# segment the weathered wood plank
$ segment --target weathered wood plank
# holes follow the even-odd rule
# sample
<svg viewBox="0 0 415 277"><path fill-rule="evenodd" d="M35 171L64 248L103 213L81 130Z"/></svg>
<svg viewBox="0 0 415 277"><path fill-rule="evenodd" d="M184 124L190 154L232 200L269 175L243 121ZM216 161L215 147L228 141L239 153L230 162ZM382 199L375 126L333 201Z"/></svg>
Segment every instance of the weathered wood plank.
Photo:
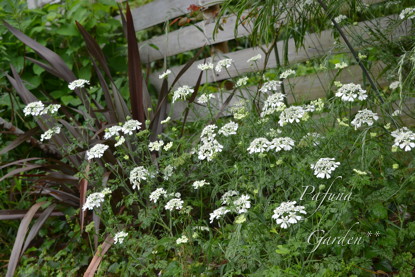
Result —
<svg viewBox="0 0 415 277"><path fill-rule="evenodd" d="M152 61L160 59L166 56L170 56L178 54L182 52L199 48L203 46L235 39L234 27L237 20L237 16L229 16L224 24L222 25L223 31L219 30L217 34L213 35L214 28L216 24L215 22L207 21L202 21L191 26L185 27L165 35L156 37L139 44L140 48L140 54L143 62L148 63ZM251 32L251 27L247 24L238 26L237 37L243 37L249 35ZM158 49L154 48L154 44Z"/></svg>
<svg viewBox="0 0 415 277"><path fill-rule="evenodd" d="M288 65L302 62L325 55L330 52L333 53L343 52L345 49L334 49L334 45L335 39L333 35L333 30L329 29L318 34L309 34L304 37L304 46L297 50L293 39L288 40ZM212 71L214 70L207 71L207 78L202 78L202 83L219 81L230 78L240 76L246 73L258 71L264 67L264 53L260 48L249 48L226 54L226 57L233 59L234 63L227 71L223 70L219 73ZM385 17L370 21L361 22L356 26L351 25L343 28L349 38L353 43L353 38L359 35L366 40L370 35L364 28L369 27L386 28L391 17ZM200 71L197 69L197 65L205 60L199 60L192 65L189 69L180 79L176 86L188 85L193 86ZM161 72L155 72L150 75L150 82L159 90L161 86L161 81L157 78ZM258 63L258 67L250 65L247 60L260 52L263 57ZM178 66L171 68L172 73L168 76L170 84L173 81L183 66ZM266 68L275 68L277 65L275 56L273 53L269 59ZM284 56L284 41L279 41L277 45L280 58ZM406 29L401 28L397 28L393 35L396 38L406 33ZM221 57L211 57L208 61L217 62ZM410 24L410 21L407 21L403 24ZM261 47L267 49L266 44Z"/></svg>
<svg viewBox="0 0 415 277"><path fill-rule="evenodd" d="M338 70L332 70L324 72L298 77L291 78L284 80L284 85L286 89L288 104L299 103L314 100L322 97L326 97L334 78L338 72ZM200 105L194 105L195 108L189 113L188 121L192 122L209 116L209 114L215 115L220 109L227 98L231 94L230 90L222 93L215 93L215 98L211 100L210 109ZM360 67L357 65L353 65L341 71L339 75L334 79L343 83L356 83L363 84L363 76ZM230 109L236 105L242 99L252 99L252 96L256 94L257 88L255 87L248 87L240 91L236 92L228 107L224 112L224 116L230 115ZM187 102L181 101L172 105L170 114L173 119L178 120L182 118L183 112L187 105ZM382 63L378 63L374 67L373 65L371 72L377 78L383 67ZM383 79L379 79L378 82L380 86L384 86L388 83Z"/></svg>
<svg viewBox="0 0 415 277"><path fill-rule="evenodd" d="M140 7L136 8L131 11L133 17L135 30L137 31L162 23L166 21L183 15L189 12L187 9L192 4L204 7L209 7L209 6L223 2L223 0L156 0ZM120 16L114 17L120 20Z"/></svg>

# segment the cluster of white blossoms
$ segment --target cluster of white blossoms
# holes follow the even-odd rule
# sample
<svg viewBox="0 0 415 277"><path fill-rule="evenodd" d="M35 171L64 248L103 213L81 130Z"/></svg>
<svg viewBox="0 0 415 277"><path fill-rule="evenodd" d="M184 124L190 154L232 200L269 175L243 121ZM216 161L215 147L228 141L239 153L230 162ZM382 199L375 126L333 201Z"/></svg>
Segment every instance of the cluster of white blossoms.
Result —
<svg viewBox="0 0 415 277"><path fill-rule="evenodd" d="M164 145L164 141L162 140L157 140L159 141L150 142L148 146L149 147L149 151L160 151L160 150Z"/></svg>
<svg viewBox="0 0 415 277"><path fill-rule="evenodd" d="M366 109L365 109L358 111L358 112L353 120L352 122L351 120L351 125L355 126L355 129L359 128L362 124L367 124L368 126L372 126L374 122L375 121L379 119L378 115L370 110Z"/></svg>
<svg viewBox="0 0 415 277"><path fill-rule="evenodd" d="M185 85L181 87L180 87L176 90L174 92L172 101L173 103L177 101L179 99L185 100L187 96L193 93L194 91L195 90L186 85Z"/></svg>
<svg viewBox="0 0 415 277"><path fill-rule="evenodd" d="M268 152L272 150L276 152L283 150L287 151L291 150L294 146L295 141L292 139L288 137L279 137L275 138L271 141L265 138L257 138L253 140L247 150L250 154L257 153L261 153Z"/></svg>
<svg viewBox="0 0 415 277"><path fill-rule="evenodd" d="M128 235L129 234L123 231L119 231L121 232L116 233L114 237L114 244L122 244L124 240Z"/></svg>
<svg viewBox="0 0 415 277"><path fill-rule="evenodd" d="M327 178L327 179L331 178L331 175L334 170L340 165L340 162L336 162L334 158L320 158L315 164L311 164L311 169L314 169L314 175L318 178L323 178L321 179Z"/></svg>
<svg viewBox="0 0 415 277"><path fill-rule="evenodd" d="M269 144L269 150L275 150L275 152L278 152L282 150L288 151L292 149L294 146L295 141L292 139L288 137L276 137L278 138L274 138Z"/></svg>
<svg viewBox="0 0 415 277"><path fill-rule="evenodd" d="M96 144L96 145L91 148L91 149L86 152L87 160L90 160L94 158L101 158L106 150L110 147L109 146L104 144Z"/></svg>
<svg viewBox="0 0 415 277"><path fill-rule="evenodd" d="M219 219L229 212L231 211L226 207L221 207L215 210L211 213L210 214L210 223L214 223L212 222L216 219Z"/></svg>
<svg viewBox="0 0 415 277"><path fill-rule="evenodd" d="M131 120L126 121L122 126L120 125L111 126L105 130L104 139L107 140L112 138L114 136L117 141L117 143L113 146L118 146L122 145L125 141L125 139L123 135L120 134L122 133L125 135L132 135L134 131L139 130L141 127L142 123L136 120L131 119Z"/></svg>
<svg viewBox="0 0 415 277"><path fill-rule="evenodd" d="M249 79L249 78L245 76L246 77L243 77L237 80L235 87L239 87L247 85L247 83Z"/></svg>
<svg viewBox="0 0 415 277"><path fill-rule="evenodd" d="M194 189L198 189L204 187L206 185L210 185L210 183L208 182L205 181L207 180L202 180L198 181L193 182L193 184L192 185Z"/></svg>
<svg viewBox="0 0 415 277"><path fill-rule="evenodd" d="M166 145L162 148L166 151L170 150L173 145L173 142L170 142L166 144Z"/></svg>
<svg viewBox="0 0 415 277"><path fill-rule="evenodd" d="M83 210L84 211L88 209L88 210L92 210L101 206L101 203L103 203L107 194L111 194L111 190L107 188L106 188L100 192L90 194L87 198L82 208Z"/></svg>
<svg viewBox="0 0 415 277"><path fill-rule="evenodd" d="M230 190L223 195L221 199L222 203L223 206L215 210L211 213L210 214L210 223L213 223L213 220L218 219L219 219L226 214L230 212L235 212L239 214L247 213L248 209L251 207L250 196L248 195L243 195L239 196L239 192L238 191Z"/></svg>
<svg viewBox="0 0 415 277"><path fill-rule="evenodd" d="M23 111L25 115L26 116L30 115L34 116L38 116L46 114L55 114L61 106L62 105L56 104L52 104L46 107L44 105L41 101L35 101L37 102L32 102L26 105Z"/></svg>
<svg viewBox="0 0 415 277"><path fill-rule="evenodd" d="M82 88L86 85L85 84L89 85L91 83L87 80L83 79L77 79L79 80L75 80L70 83L69 82L68 88L71 90L75 90L77 88Z"/></svg>
<svg viewBox="0 0 415 277"><path fill-rule="evenodd" d="M275 219L277 224L282 226L281 227L281 228L286 229L292 224L294 224L303 219L303 217L299 214L306 214L305 207L303 206L295 206L296 202L297 201L293 201L291 202L282 202L279 207L277 207L274 211L272 218Z"/></svg>
<svg viewBox="0 0 415 277"><path fill-rule="evenodd" d="M202 64L200 64L197 66L199 70L205 71L206 70L212 69L214 68L214 64L210 62Z"/></svg>
<svg viewBox="0 0 415 277"><path fill-rule="evenodd" d="M278 91L281 86L281 83L283 82L279 81L272 80L270 81L265 82L259 90L259 91L263 93L267 93L268 91L272 92L273 91Z"/></svg>
<svg viewBox="0 0 415 277"><path fill-rule="evenodd" d="M223 126L222 126L218 132L220 134L225 135L223 136L227 137L231 135L236 135L236 133L238 129L239 126L238 123L236 123L232 121L229 122Z"/></svg>
<svg viewBox="0 0 415 277"><path fill-rule="evenodd" d="M171 70L167 69L165 72L159 75L159 79L163 79L166 78L170 73L171 75Z"/></svg>
<svg viewBox="0 0 415 277"><path fill-rule="evenodd" d="M389 85L389 87L392 91L393 90L397 89L400 85L400 82L399 81L395 81L393 82Z"/></svg>
<svg viewBox="0 0 415 277"><path fill-rule="evenodd" d="M281 78L279 79L284 79L288 78L288 77L296 74L296 72L294 70L290 69L287 70L281 73L279 77Z"/></svg>
<svg viewBox="0 0 415 277"><path fill-rule="evenodd" d="M215 97L215 95L213 94L204 94L202 95L198 98L196 102L200 104L204 104L208 103L210 99L214 99Z"/></svg>
<svg viewBox="0 0 415 277"><path fill-rule="evenodd" d="M122 127L122 132L127 135L132 135L133 133L133 131L138 130L141 128L142 123L137 120L132 119L127 121L126 121Z"/></svg>
<svg viewBox="0 0 415 277"><path fill-rule="evenodd" d="M347 19L347 16L343 15L340 15L336 17L335 16L334 21L338 24L339 24L343 21ZM333 26L333 23L332 24Z"/></svg>
<svg viewBox="0 0 415 277"><path fill-rule="evenodd" d="M166 197L167 193L168 192L164 189L162 188L158 188L152 192L149 197L151 202L157 203L157 202L161 196L162 196Z"/></svg>
<svg viewBox="0 0 415 277"><path fill-rule="evenodd" d="M59 134L61 130L60 126L56 126L48 130L43 134L41 136L40 141L48 140L51 139L54 134Z"/></svg>
<svg viewBox="0 0 415 277"><path fill-rule="evenodd" d="M262 55L260 54L258 54L254 56L247 60L247 63L252 63L257 61L261 59L262 57Z"/></svg>
<svg viewBox="0 0 415 277"><path fill-rule="evenodd" d="M146 180L150 175L149 171L142 166L137 166L139 167L135 167L130 173L129 179L132 184L133 184L132 188L135 189L135 188L140 189L140 185L141 181Z"/></svg>
<svg viewBox="0 0 415 277"><path fill-rule="evenodd" d="M405 9L401 11L400 16L399 14L400 19L414 19L415 17L415 8L409 7L410 8L405 8Z"/></svg>
<svg viewBox="0 0 415 277"><path fill-rule="evenodd" d="M393 146L398 147L404 150L405 151L409 151L414 148L415 148L415 133L410 130L406 127L403 127L392 132L391 135L395 138Z"/></svg>
<svg viewBox="0 0 415 277"><path fill-rule="evenodd" d="M222 68L229 68L231 65L233 60L231 59L223 59L219 61L218 62L215 68L216 73L217 72L221 72Z"/></svg>
<svg viewBox="0 0 415 277"><path fill-rule="evenodd" d="M348 83L350 84L345 84L341 86L338 90L335 95L336 97L340 97L342 101L348 102L352 102L356 100L357 99L362 101L366 99L367 99L367 97L366 90L362 89L360 85L358 84Z"/></svg>
<svg viewBox="0 0 415 277"><path fill-rule="evenodd" d="M179 198L171 198L173 199L169 200L165 206L165 209L171 211L175 210L180 210L184 207L183 206L184 201Z"/></svg>
<svg viewBox="0 0 415 277"><path fill-rule="evenodd" d="M176 240L176 244L183 244L188 242L188 238L184 235L181 236L181 237Z"/></svg>
<svg viewBox="0 0 415 277"><path fill-rule="evenodd" d="M273 114L273 113L282 111L287 107L285 106L284 101L285 95L279 92L277 92L267 97L269 98L265 100L260 116L263 117Z"/></svg>
<svg viewBox="0 0 415 277"><path fill-rule="evenodd" d="M217 125L207 125L203 130L201 134L201 142L202 142L198 149L198 156L199 160L203 160L206 159L207 161L211 161L215 155L217 153L222 151L223 147L215 138L216 136L215 129L217 129Z"/></svg>
<svg viewBox="0 0 415 277"><path fill-rule="evenodd" d="M347 67L349 65L345 62L340 62L342 63L336 63L335 65L335 69L342 69Z"/></svg>
<svg viewBox="0 0 415 277"><path fill-rule="evenodd" d="M301 119L305 117L306 113L304 107L300 106L290 106L282 111L279 117L278 125L283 126L288 123L299 122L300 122Z"/></svg>

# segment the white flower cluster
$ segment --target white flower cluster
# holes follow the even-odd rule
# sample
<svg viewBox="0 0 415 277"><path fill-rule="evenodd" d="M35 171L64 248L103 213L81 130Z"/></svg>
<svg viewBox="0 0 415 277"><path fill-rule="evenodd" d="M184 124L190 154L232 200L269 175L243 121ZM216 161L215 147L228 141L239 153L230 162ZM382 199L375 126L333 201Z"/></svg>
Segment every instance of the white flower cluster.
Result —
<svg viewBox="0 0 415 277"><path fill-rule="evenodd" d="M140 189L140 182L147 179L150 175L149 171L142 166L137 166L139 167L135 167L130 173L129 181L133 184L132 188L135 189L135 188Z"/></svg>
<svg viewBox="0 0 415 277"><path fill-rule="evenodd" d="M272 218L275 219L277 224L282 226L281 227L281 228L286 229L292 224L294 224L303 219L303 217L299 214L306 214L305 207L303 206L295 206L296 202L297 201L293 201L291 202L282 202L279 207L277 207L274 211Z"/></svg>
<svg viewBox="0 0 415 277"><path fill-rule="evenodd" d="M259 90L259 91L263 93L267 93L269 90L270 92L274 91L274 92L279 90L280 87L282 82L281 81L277 81L273 80L271 81L265 82Z"/></svg>
<svg viewBox="0 0 415 277"><path fill-rule="evenodd" d="M275 138L271 141L265 138L257 138L253 140L247 150L250 154L267 152L271 150L275 150L275 152L278 152L282 150L288 151L292 149L294 145L295 141L292 139L288 137L279 137Z"/></svg>
<svg viewBox="0 0 415 277"><path fill-rule="evenodd" d="M227 192L223 195L221 199L223 206L215 210L211 213L210 214L210 223L213 223L213 220L218 219L225 215L226 213L233 212L240 214L246 213L251 206L250 197L249 195L242 195L238 198L240 192L231 190ZM225 205L230 205L228 206Z"/></svg>
<svg viewBox="0 0 415 277"><path fill-rule="evenodd" d="M88 209L88 210L92 210L101 206L101 203L103 203L107 194L111 194L111 190L110 190L107 188L99 192L90 194L87 198L82 208L83 210L84 211Z"/></svg>
<svg viewBox="0 0 415 277"><path fill-rule="evenodd" d="M215 130L218 127L215 125L207 125L203 130L201 136L201 144L199 147L198 152L198 156L199 160L203 160L206 159L207 161L211 161L216 153L221 152L223 148L223 144L222 146L215 138L216 137Z"/></svg>
<svg viewBox="0 0 415 277"><path fill-rule="evenodd" d="M279 118L278 124L281 126L283 126L288 123L299 122L306 114L306 113L305 109L301 106L290 106L282 111Z"/></svg>
<svg viewBox="0 0 415 277"><path fill-rule="evenodd" d="M241 77L243 78L238 79L236 83L235 87L239 87L247 85L247 83L249 79L248 77Z"/></svg>
<svg viewBox="0 0 415 277"><path fill-rule="evenodd" d="M165 206L165 209L168 210L173 211L174 209L179 210L180 210L184 207L183 206L184 201L179 198L174 198L170 200L169 200Z"/></svg>
<svg viewBox="0 0 415 277"><path fill-rule="evenodd" d="M392 91L393 90L397 89L400 85L400 82L399 81L395 81L393 82L389 85L389 87Z"/></svg>
<svg viewBox="0 0 415 277"><path fill-rule="evenodd" d="M26 105L23 111L26 117L27 116L29 115L36 116L47 114L55 114L61 106L62 105L56 104L52 104L46 107L44 105L41 101L36 101L38 102L32 102Z"/></svg>
<svg viewBox="0 0 415 277"><path fill-rule="evenodd" d="M227 137L231 135L236 135L236 131L237 131L239 126L238 123L236 123L232 121L230 121L230 122L221 127L221 129L217 132L220 134L225 135L223 136Z"/></svg>
<svg viewBox="0 0 415 277"><path fill-rule="evenodd" d="M391 135L395 138L394 141L394 145L392 146L398 147L404 150L405 151L409 151L413 148L415 148L415 133L410 130L406 127L403 127L392 132Z"/></svg>
<svg viewBox="0 0 415 277"><path fill-rule="evenodd" d="M159 79L163 79L166 78L170 73L171 75L171 70L167 69L165 72L160 75L159 74Z"/></svg>
<svg viewBox="0 0 415 277"><path fill-rule="evenodd" d="M335 158L320 158L315 164L311 164L311 169L314 169L314 175L318 178L323 178L321 179L327 178L327 179L331 178L331 175L334 170L340 165L340 162L335 162Z"/></svg>
<svg viewBox="0 0 415 277"><path fill-rule="evenodd" d="M288 78L288 77L296 74L297 73L293 70L291 69L289 69L285 71L280 74L280 79L284 79Z"/></svg>
<svg viewBox="0 0 415 277"><path fill-rule="evenodd" d="M336 17L335 16L334 21L338 24L339 24L343 21L347 19L347 16L343 15L340 15ZM333 23L332 24L333 26Z"/></svg>
<svg viewBox="0 0 415 277"><path fill-rule="evenodd" d="M108 145L100 144L96 144L96 145L91 148L91 149L86 152L87 160L90 160L94 158L100 158L102 157L104 153L109 147Z"/></svg>
<svg viewBox="0 0 415 277"><path fill-rule="evenodd" d="M162 140L157 140L159 141L150 142L148 146L149 147L149 151L160 151L160 150L163 146L164 145L164 141Z"/></svg>
<svg viewBox="0 0 415 277"><path fill-rule="evenodd" d="M122 244L124 240L128 235L129 234L123 231L119 231L121 232L116 233L114 237L114 244Z"/></svg>
<svg viewBox="0 0 415 277"><path fill-rule="evenodd" d="M70 83L69 82L68 88L71 90L75 90L77 88L82 88L86 85L85 84L89 85L91 83L88 80L80 79L76 80L75 80Z"/></svg>
<svg viewBox="0 0 415 277"><path fill-rule="evenodd" d="M262 57L262 55L260 54L258 54L254 56L247 60L247 63L252 63L257 61L261 59Z"/></svg>
<svg viewBox="0 0 415 277"><path fill-rule="evenodd" d="M217 72L221 72L222 68L229 68L231 65L233 60L231 59L223 59L219 61L218 62L215 68L216 73Z"/></svg>
<svg viewBox="0 0 415 277"><path fill-rule="evenodd" d="M345 62L340 62L342 63L336 63L335 65L335 69L342 69L347 67L349 65Z"/></svg>
<svg viewBox="0 0 415 277"><path fill-rule="evenodd" d="M176 244L183 244L188 242L188 238L184 235L181 236L181 237L176 240Z"/></svg>
<svg viewBox="0 0 415 277"><path fill-rule="evenodd" d="M266 115L270 115L276 112L283 111L286 107L287 106L283 103L285 95L279 92L276 92L268 97L265 101L260 115L261 117L265 117Z"/></svg>
<svg viewBox="0 0 415 277"><path fill-rule="evenodd" d="M194 91L195 90L186 85L185 85L181 87L180 87L176 90L174 92L172 101L173 103L177 101L179 99L185 100L187 96L193 93Z"/></svg>
<svg viewBox="0 0 415 277"><path fill-rule="evenodd" d="M192 185L194 189L198 189L201 188L206 185L210 185L210 183L205 181L206 180L202 180L198 181L193 182L193 184Z"/></svg>
<svg viewBox="0 0 415 277"><path fill-rule="evenodd" d="M268 150L274 150L275 148L275 152L278 152L282 150L288 151L292 149L294 146L295 141L292 139L288 137L276 137L278 138L274 138L269 144Z"/></svg>
<svg viewBox="0 0 415 277"><path fill-rule="evenodd" d="M113 137L117 140L117 143L113 146L117 146L116 147L121 145L125 142L125 138L119 133L123 133L125 135L132 135L134 130L139 130L141 127L142 123L136 120L128 120L122 125L124 126L118 125L112 126L105 130L105 132L104 139L107 140Z"/></svg>
<svg viewBox="0 0 415 277"><path fill-rule="evenodd" d="M165 189L161 188L157 188L156 190L151 193L149 197L151 202L157 203L157 202L161 196L162 196L166 197L167 193L167 191Z"/></svg>
<svg viewBox="0 0 415 277"><path fill-rule="evenodd" d="M214 99L215 97L215 95L213 94L205 94L201 95L197 100L197 103L201 104L205 104L209 102L210 99Z"/></svg>
<svg viewBox="0 0 415 277"><path fill-rule="evenodd" d="M379 119L378 115L375 113L367 109L362 109L364 110L358 111L358 112L353 120L352 122L351 120L351 125L355 126L355 129L359 128L362 124L367 124L368 126L372 126L374 122L375 121Z"/></svg>
<svg viewBox="0 0 415 277"><path fill-rule="evenodd" d="M352 102L356 100L356 98L359 100L363 101L363 100L367 99L367 97L366 90L362 89L360 85L358 84L348 83L350 84L345 84L341 86L338 90L335 95L336 97L340 97L342 101L348 102Z"/></svg>
<svg viewBox="0 0 415 277"><path fill-rule="evenodd" d="M61 130L62 129L58 126L56 126L48 130L43 134L41 136L40 141L48 140L52 138L51 137L55 134L59 134Z"/></svg>
<svg viewBox="0 0 415 277"><path fill-rule="evenodd" d="M203 71L207 70L212 69L214 68L214 64L210 62L202 64L200 64L197 66L199 70Z"/></svg>
<svg viewBox="0 0 415 277"><path fill-rule="evenodd" d="M415 8L411 8L411 7L409 8L405 8L405 9L401 11L400 16L399 14L400 19L414 19L415 17Z"/></svg>
<svg viewBox="0 0 415 277"><path fill-rule="evenodd" d="M127 121L126 121L122 127L122 132L127 135L132 135L133 133L133 131L138 130L141 128L142 123L137 120L132 119Z"/></svg>

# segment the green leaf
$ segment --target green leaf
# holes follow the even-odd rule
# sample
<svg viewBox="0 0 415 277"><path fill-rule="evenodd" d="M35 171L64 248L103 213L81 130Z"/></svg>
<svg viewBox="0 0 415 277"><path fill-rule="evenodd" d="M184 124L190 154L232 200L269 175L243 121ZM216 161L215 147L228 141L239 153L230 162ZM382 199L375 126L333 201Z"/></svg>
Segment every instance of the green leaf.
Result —
<svg viewBox="0 0 415 277"><path fill-rule="evenodd" d="M388 218L387 217L388 213L386 208L384 207L382 203L376 203L372 205L371 204L370 210L372 214L375 218L382 219Z"/></svg>
<svg viewBox="0 0 415 277"><path fill-rule="evenodd" d="M281 255L285 255L290 253L290 251L287 247L286 249L283 245L278 245L277 247L279 248L275 250L276 253Z"/></svg>
<svg viewBox="0 0 415 277"><path fill-rule="evenodd" d="M65 96L61 97L61 100L64 105L66 105L70 104L74 106L79 106L81 104L81 100L79 100L79 99L69 95L70 96Z"/></svg>

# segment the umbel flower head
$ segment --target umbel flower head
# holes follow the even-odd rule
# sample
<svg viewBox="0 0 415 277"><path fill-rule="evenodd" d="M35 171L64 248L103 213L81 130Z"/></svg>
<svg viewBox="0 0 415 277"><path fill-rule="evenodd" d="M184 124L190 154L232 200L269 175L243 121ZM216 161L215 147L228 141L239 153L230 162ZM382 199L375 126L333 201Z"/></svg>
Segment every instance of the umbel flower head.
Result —
<svg viewBox="0 0 415 277"><path fill-rule="evenodd" d="M132 184L133 184L132 188L135 189L135 188L140 189L140 185L141 181L146 180L148 179L146 178L150 175L147 169L146 169L142 166L137 166L139 167L135 167L130 173L130 177L129 179Z"/></svg>
<svg viewBox="0 0 415 277"><path fill-rule="evenodd" d="M229 68L230 67L232 63L232 59L223 59L219 61L218 62L215 68L215 71L219 73L219 71L220 73L223 67L225 68Z"/></svg>
<svg viewBox="0 0 415 277"><path fill-rule="evenodd" d="M374 122L375 121L379 119L378 115L375 113L367 109L362 109L364 110L358 111L358 112L353 120L352 122L351 120L351 125L355 126L355 129L359 128L362 124L367 124L368 126L372 126Z"/></svg>
<svg viewBox="0 0 415 277"><path fill-rule="evenodd" d="M75 80L70 83L69 82L68 88L71 90L75 90L77 88L83 88L87 83L89 86L90 82L88 80L80 79L76 80Z"/></svg>
<svg viewBox="0 0 415 277"><path fill-rule="evenodd" d="M87 158L89 160L93 159L94 158L100 158L102 157L104 153L109 147L108 145L100 144L96 144L96 145L91 148L91 149L86 152Z"/></svg>
<svg viewBox="0 0 415 277"><path fill-rule="evenodd" d="M342 101L348 102L352 102L356 100L357 99L362 101L366 99L367 99L367 97L366 90L362 89L360 85L358 84L348 83L350 84L343 84L338 90L335 95L336 97L340 97Z"/></svg>
<svg viewBox="0 0 415 277"><path fill-rule="evenodd" d="M303 218L300 214L306 214L306 212L304 206L295 206L296 202L297 201L293 201L291 202L284 202L280 204L280 206L275 209L272 218L275 219L277 224L282 226L281 227L281 228L286 229L292 224L294 224L303 219Z"/></svg>
<svg viewBox="0 0 415 277"><path fill-rule="evenodd" d="M186 85L185 85L181 87L180 87L176 90L174 92L172 101L173 103L177 101L179 99L185 100L187 96L193 93L194 91L195 90Z"/></svg>
<svg viewBox="0 0 415 277"><path fill-rule="evenodd" d="M129 234L123 231L116 233L114 237L114 244L122 244L124 240L128 235Z"/></svg>
<svg viewBox="0 0 415 277"><path fill-rule="evenodd" d="M44 109L44 104L40 101L36 101L38 102L32 102L26 105L26 106L23 110L23 111L25 115L26 116L30 115L35 116L41 115L41 113Z"/></svg>
<svg viewBox="0 0 415 277"><path fill-rule="evenodd" d="M320 158L315 164L311 164L311 169L314 169L314 175L318 178L323 178L321 179L327 178L327 179L331 178L331 174L340 164L340 162L335 162L335 158Z"/></svg>
<svg viewBox="0 0 415 277"><path fill-rule="evenodd" d="M42 142L42 141L51 139L54 134L59 134L61 129L60 126L56 126L48 130L43 134L42 133L40 141Z"/></svg>
<svg viewBox="0 0 415 277"><path fill-rule="evenodd" d="M306 112L302 106L290 106L281 112L279 121L278 122L279 126L283 126L288 123L299 122L303 118L306 113Z"/></svg>
<svg viewBox="0 0 415 277"><path fill-rule="evenodd" d="M224 125L218 132L220 134L225 135L223 136L227 137L231 135L236 135L236 132L238 128L238 123L236 123L232 121L230 121L230 122Z"/></svg>
<svg viewBox="0 0 415 277"><path fill-rule="evenodd" d="M84 211L88 209L88 210L92 210L101 206L101 203L103 203L105 199L105 195L112 193L110 192L112 191L107 188L99 192L90 194L87 198L85 203L82 208L83 210Z"/></svg>
<svg viewBox="0 0 415 277"><path fill-rule="evenodd" d="M395 138L394 141L394 145L392 146L398 147L404 150L405 151L409 151L414 148L415 148L415 133L410 130L406 127L403 127L392 132L391 135Z"/></svg>

